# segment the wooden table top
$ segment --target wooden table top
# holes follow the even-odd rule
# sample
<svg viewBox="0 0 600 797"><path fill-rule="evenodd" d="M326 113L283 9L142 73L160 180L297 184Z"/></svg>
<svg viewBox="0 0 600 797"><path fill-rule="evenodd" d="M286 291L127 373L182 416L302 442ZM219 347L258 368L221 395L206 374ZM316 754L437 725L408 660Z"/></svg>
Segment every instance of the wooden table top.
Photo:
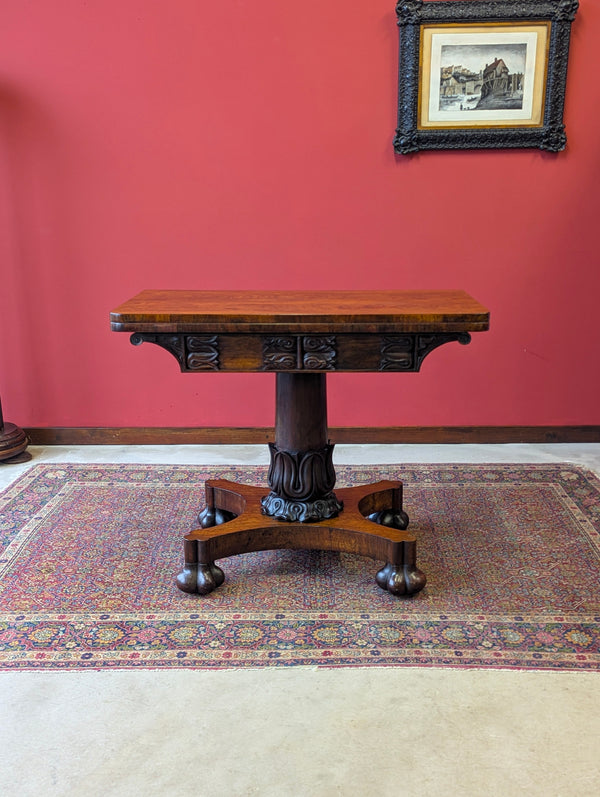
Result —
<svg viewBox="0 0 600 797"><path fill-rule="evenodd" d="M401 332L441 332L484 331L489 328L489 311L462 290L385 291L213 291L191 290L145 290L112 311L110 317L112 331L139 332L243 332L356 333Z"/></svg>

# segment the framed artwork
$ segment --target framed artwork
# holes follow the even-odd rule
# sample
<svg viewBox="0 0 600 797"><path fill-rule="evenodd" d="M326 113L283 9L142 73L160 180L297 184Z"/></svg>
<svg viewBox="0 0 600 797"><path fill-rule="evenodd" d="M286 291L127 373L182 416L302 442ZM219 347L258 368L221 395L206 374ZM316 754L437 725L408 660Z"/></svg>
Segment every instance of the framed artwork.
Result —
<svg viewBox="0 0 600 797"><path fill-rule="evenodd" d="M399 67L398 122L394 143L395 152L404 155L427 149L516 148L534 147L555 152L564 149L566 142L563 114L571 25L578 7L577 0L401 0L396 7L400 36Z"/></svg>

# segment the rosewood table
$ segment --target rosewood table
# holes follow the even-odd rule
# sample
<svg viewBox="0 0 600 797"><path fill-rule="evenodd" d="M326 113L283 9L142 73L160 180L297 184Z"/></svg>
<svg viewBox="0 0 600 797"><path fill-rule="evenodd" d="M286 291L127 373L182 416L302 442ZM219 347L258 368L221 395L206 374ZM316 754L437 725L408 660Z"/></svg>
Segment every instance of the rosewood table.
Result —
<svg viewBox="0 0 600 797"><path fill-rule="evenodd" d="M111 312L111 329L130 333L133 345L149 342L163 347L177 359L182 372L259 372L276 374L275 440L270 445L268 487L240 485L226 480L206 481L206 507L199 515L199 527L184 537L184 568L177 578L177 586L185 592L207 594L224 582L224 573L214 560L246 552L279 548L345 551L384 561L376 576L377 585L395 595L411 595L422 589L427 579L416 563L416 539L406 531L409 521L402 505L402 482L390 481L333 491L336 479L327 427L326 374L336 372L416 372L429 352L448 342L470 343L470 332L488 330L489 311L462 291L335 291L328 292L145 290Z"/></svg>

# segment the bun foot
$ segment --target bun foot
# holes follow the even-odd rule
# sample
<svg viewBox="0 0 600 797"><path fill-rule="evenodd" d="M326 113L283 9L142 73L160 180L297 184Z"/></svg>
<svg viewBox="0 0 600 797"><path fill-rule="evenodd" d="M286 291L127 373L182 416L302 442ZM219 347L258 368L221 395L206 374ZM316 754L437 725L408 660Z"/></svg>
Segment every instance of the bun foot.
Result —
<svg viewBox="0 0 600 797"><path fill-rule="evenodd" d="M378 586L394 595L407 596L414 594L422 590L426 583L426 575L414 565L407 564L401 565L388 563L376 574L376 581Z"/></svg>
<svg viewBox="0 0 600 797"><path fill-rule="evenodd" d="M367 516L367 519L375 523L388 527L404 530L408 527L409 519L407 513L400 509L401 510L386 509L371 514Z"/></svg>
<svg viewBox="0 0 600 797"><path fill-rule="evenodd" d="M208 594L218 587L223 583L225 578L224 573L220 568L213 563L208 564L194 564L186 565L181 573L177 576L176 581L177 587L184 592L204 595Z"/></svg>
<svg viewBox="0 0 600 797"><path fill-rule="evenodd" d="M208 528L223 524L230 521L236 517L234 513L211 506L207 506L198 514L198 519L199 523L202 528Z"/></svg>

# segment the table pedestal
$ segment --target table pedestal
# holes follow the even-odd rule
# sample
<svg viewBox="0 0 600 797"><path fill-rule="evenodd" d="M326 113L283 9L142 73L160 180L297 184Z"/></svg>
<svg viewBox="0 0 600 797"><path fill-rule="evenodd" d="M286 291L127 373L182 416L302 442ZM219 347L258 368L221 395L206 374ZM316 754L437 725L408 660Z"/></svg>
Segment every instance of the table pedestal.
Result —
<svg viewBox="0 0 600 797"><path fill-rule="evenodd" d="M186 536L184 545L185 565L177 580L178 587L186 592L207 594L224 582L224 573L215 563L216 559L247 552L272 549L310 549L342 551L380 559L387 563L375 576L379 586L396 595L410 595L422 590L427 578L416 566L416 539L406 532L408 517L402 508L402 482L384 482L333 491L336 477L332 459L333 447L327 440L326 375L321 373L277 373L275 444L270 444L271 461L268 476L269 493L265 496L265 488L242 485L223 480L207 481L206 486L206 506L199 518L201 526Z"/></svg>

